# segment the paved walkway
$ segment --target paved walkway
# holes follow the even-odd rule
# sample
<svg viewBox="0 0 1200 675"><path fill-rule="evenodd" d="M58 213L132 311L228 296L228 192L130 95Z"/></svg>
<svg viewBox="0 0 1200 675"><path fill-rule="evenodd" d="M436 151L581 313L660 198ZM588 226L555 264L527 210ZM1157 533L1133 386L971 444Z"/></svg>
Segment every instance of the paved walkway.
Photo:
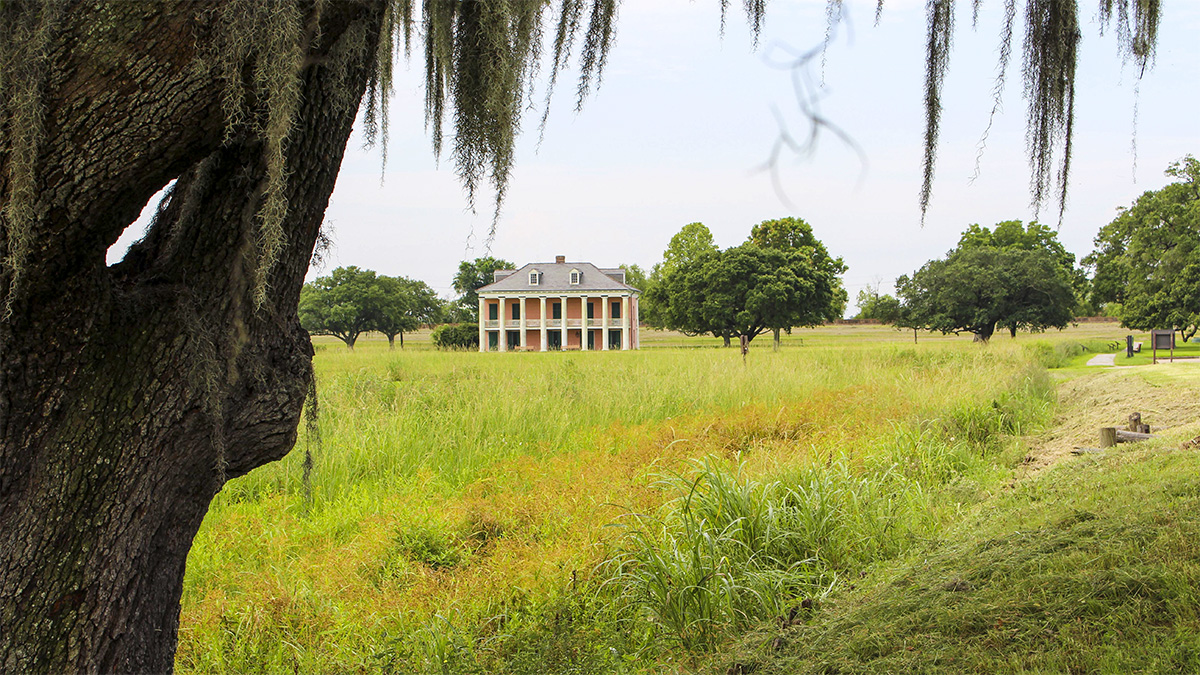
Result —
<svg viewBox="0 0 1200 675"><path fill-rule="evenodd" d="M1086 365L1091 366L1115 366L1115 359L1117 355L1115 354L1098 354L1089 360Z"/></svg>

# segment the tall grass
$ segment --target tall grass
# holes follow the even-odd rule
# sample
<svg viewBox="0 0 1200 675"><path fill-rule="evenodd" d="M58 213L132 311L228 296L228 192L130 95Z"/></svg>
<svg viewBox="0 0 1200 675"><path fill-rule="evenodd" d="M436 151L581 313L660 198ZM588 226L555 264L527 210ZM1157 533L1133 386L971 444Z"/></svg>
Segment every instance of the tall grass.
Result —
<svg viewBox="0 0 1200 675"><path fill-rule="evenodd" d="M823 462L810 462L782 468L763 479L748 478L741 469L712 458L696 462L690 474L671 476L662 482L675 495L655 516L631 514L622 551L610 560L612 582L621 588L621 600L640 609L662 639L687 651L708 650L721 640L771 617L795 616L798 610L814 607L841 578L854 577L876 561L895 557L936 529L937 499L947 499L942 490L948 483L995 467L989 455L1009 435L1046 421L1052 391L1038 370L1015 376L1013 386L988 404L963 402L951 410L946 424L896 424L892 435L866 450L836 450Z"/></svg>
<svg viewBox="0 0 1200 675"><path fill-rule="evenodd" d="M734 350L660 350L637 352L495 354L325 349L317 356L322 444L314 449L311 502L306 498L299 453L231 482L215 501L189 557L177 669L188 672L613 672L678 651L708 649L753 618L777 614L938 531L962 503L998 480L1010 457L998 451L1003 434L1025 433L1051 406L1048 384L1020 346L943 343L752 351L745 363Z"/></svg>
<svg viewBox="0 0 1200 675"><path fill-rule="evenodd" d="M326 500L353 489L400 489L418 473L428 472L454 490L497 461L517 455L554 453L594 444L599 433L612 424L635 425L690 414L800 399L815 390L857 386L880 389L882 395L905 396L895 387L921 383L925 402L934 407L948 396L928 389L928 377L997 366L991 353L959 354L940 345L933 349L884 348L781 353L755 352L745 365L733 350L524 354L498 354L324 350L318 358L322 446L315 452L314 485ZM221 498L234 500L277 492L294 492L304 471L297 453L229 485Z"/></svg>

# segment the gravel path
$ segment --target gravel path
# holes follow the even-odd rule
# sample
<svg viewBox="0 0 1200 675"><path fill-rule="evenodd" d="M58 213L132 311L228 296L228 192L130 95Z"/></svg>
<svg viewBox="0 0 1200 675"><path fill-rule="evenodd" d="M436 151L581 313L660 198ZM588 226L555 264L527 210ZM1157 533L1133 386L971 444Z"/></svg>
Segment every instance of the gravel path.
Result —
<svg viewBox="0 0 1200 675"><path fill-rule="evenodd" d="M1091 366L1115 366L1116 353L1112 354L1098 354L1089 360L1086 365Z"/></svg>

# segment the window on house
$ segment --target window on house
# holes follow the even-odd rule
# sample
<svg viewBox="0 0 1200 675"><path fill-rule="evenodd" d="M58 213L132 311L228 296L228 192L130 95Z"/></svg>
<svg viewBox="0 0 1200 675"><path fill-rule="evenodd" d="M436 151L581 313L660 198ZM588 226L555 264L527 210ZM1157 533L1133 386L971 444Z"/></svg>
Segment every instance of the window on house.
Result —
<svg viewBox="0 0 1200 675"><path fill-rule="evenodd" d="M561 301L552 303L552 314L551 318L557 320L562 318L562 305Z"/></svg>
<svg viewBox="0 0 1200 675"><path fill-rule="evenodd" d="M512 320L520 320L520 315L521 307L519 303L514 303L512 306Z"/></svg>
<svg viewBox="0 0 1200 675"><path fill-rule="evenodd" d="M612 307L611 318L617 319L621 319L621 302L619 301L612 302Z"/></svg>
<svg viewBox="0 0 1200 675"><path fill-rule="evenodd" d="M489 320L498 320L499 312L499 304L488 304L488 310L489 314L488 315Z"/></svg>
<svg viewBox="0 0 1200 675"><path fill-rule="evenodd" d="M586 318L591 319L595 318L594 314L595 302L587 302L587 309Z"/></svg>
<svg viewBox="0 0 1200 675"><path fill-rule="evenodd" d="M581 273L578 269L573 269L570 273L570 285L579 285L581 278Z"/></svg>
<svg viewBox="0 0 1200 675"><path fill-rule="evenodd" d="M531 286L535 286L539 285L540 277L540 273L535 270L529 273L529 283Z"/></svg>

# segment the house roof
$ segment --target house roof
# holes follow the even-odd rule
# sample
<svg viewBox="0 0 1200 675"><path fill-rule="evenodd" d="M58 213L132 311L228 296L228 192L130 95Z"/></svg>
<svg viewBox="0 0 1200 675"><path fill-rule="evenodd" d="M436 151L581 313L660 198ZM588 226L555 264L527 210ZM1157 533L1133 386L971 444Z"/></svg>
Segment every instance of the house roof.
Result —
<svg viewBox="0 0 1200 675"><path fill-rule="evenodd" d="M515 270L498 270L495 274L495 282L477 289L480 294L509 292L516 293L553 294L559 292L638 292L638 290L624 283L625 271L619 268L599 268L589 262L531 262ZM570 272L577 269L581 274L580 283L570 284ZM535 270L540 273L539 282L536 286L529 283L529 274Z"/></svg>

